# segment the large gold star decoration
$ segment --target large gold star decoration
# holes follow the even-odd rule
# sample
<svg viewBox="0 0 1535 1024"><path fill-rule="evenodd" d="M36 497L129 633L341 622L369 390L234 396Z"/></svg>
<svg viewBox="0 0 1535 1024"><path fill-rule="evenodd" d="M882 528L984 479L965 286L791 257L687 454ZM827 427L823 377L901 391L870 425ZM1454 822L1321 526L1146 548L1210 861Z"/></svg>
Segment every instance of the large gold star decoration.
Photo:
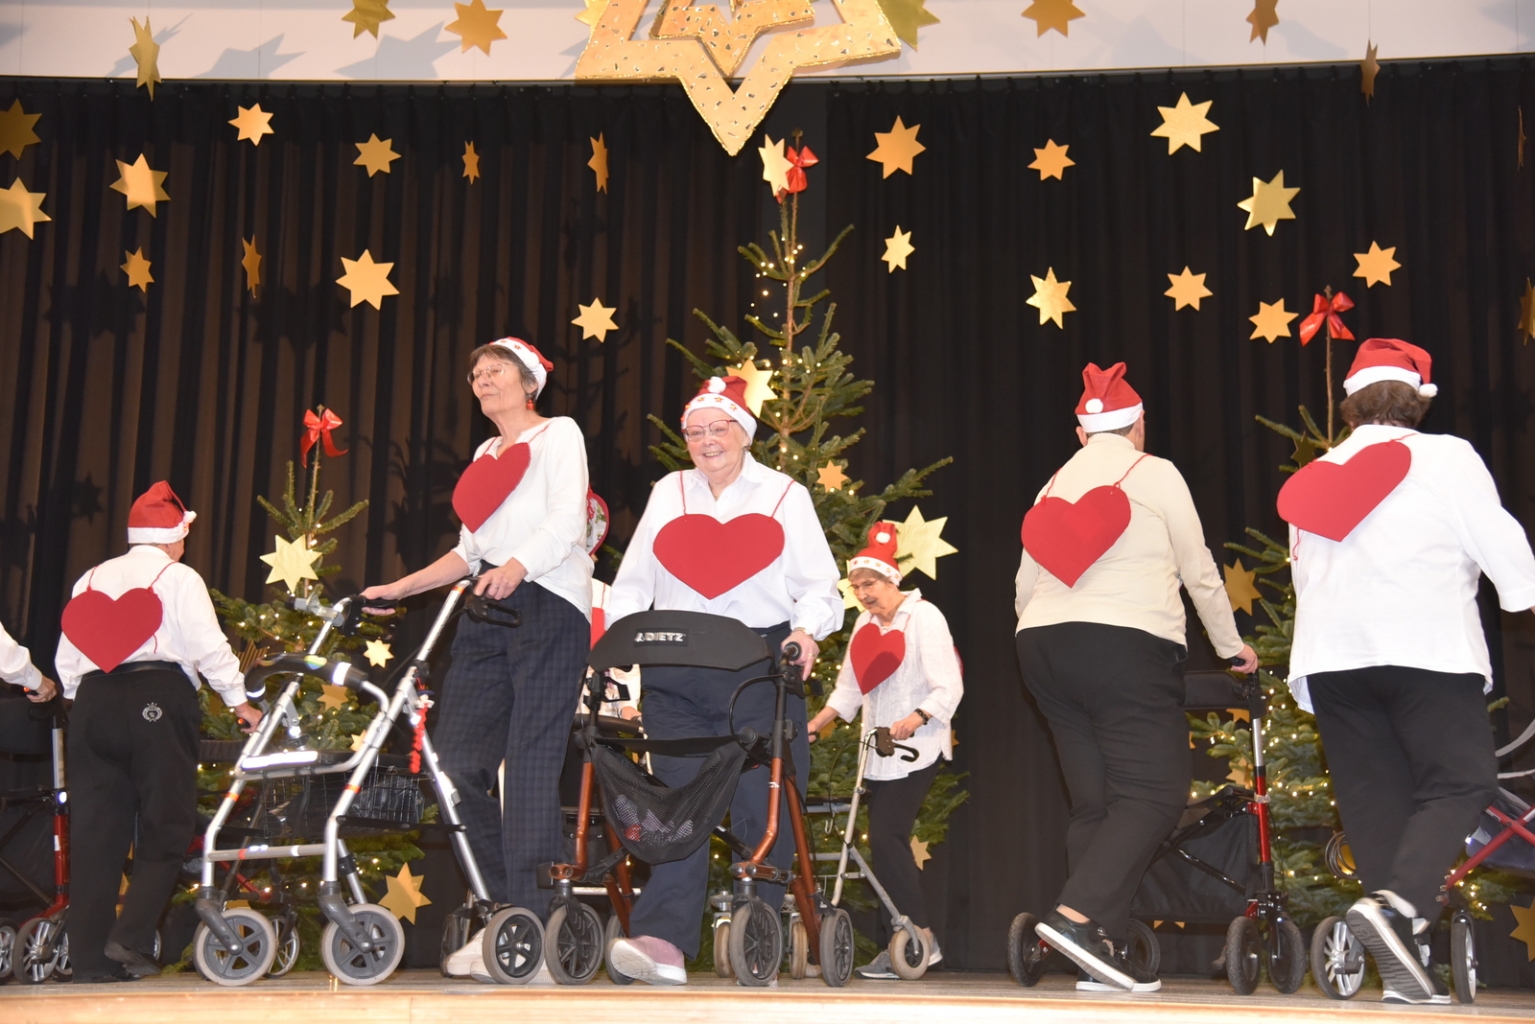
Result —
<svg viewBox="0 0 1535 1024"><path fill-rule="evenodd" d="M862 610L862 603L857 599L852 589L850 581L845 578L838 581L838 588L842 595L845 609L856 610Z"/></svg>
<svg viewBox="0 0 1535 1024"><path fill-rule="evenodd" d="M882 258L888 265L888 270L891 274L896 268L907 269L907 259L915 250L910 241L912 232L902 232L899 225L896 225L894 235L886 239L886 250Z"/></svg>
<svg viewBox="0 0 1535 1024"><path fill-rule="evenodd" d="M1517 923L1517 927L1510 933L1510 937L1526 943L1529 960L1535 961L1535 901L1528 907L1522 907L1511 901L1508 905Z"/></svg>
<svg viewBox="0 0 1535 1024"><path fill-rule="evenodd" d="M784 153L784 140L776 141L764 134L765 144L758 149L763 166L762 179L768 183L773 194L777 195L788 190L787 174L793 166Z"/></svg>
<svg viewBox="0 0 1535 1024"><path fill-rule="evenodd" d="M126 262L120 268L127 274L130 287L139 287L142 292L147 292L147 286L154 281L151 272L151 262L142 255L142 246L131 254L125 251Z"/></svg>
<svg viewBox="0 0 1535 1024"><path fill-rule="evenodd" d="M399 918L416 924L416 911L422 906L429 905L432 901L421 892L421 886L424 882L425 876L418 878L411 875L409 864L404 864L397 876L386 876L387 894L379 900L378 905L394 914Z"/></svg>
<svg viewBox="0 0 1535 1024"><path fill-rule="evenodd" d="M596 338L600 343L604 342L608 332L619 329L612 317L617 307L603 307L600 298L595 298L590 305L578 305L580 315L572 320L571 324L582 327L582 339Z"/></svg>
<svg viewBox="0 0 1535 1024"><path fill-rule="evenodd" d="M45 193L31 193L21 180L17 178L7 190L0 191L0 235L17 228L23 231L29 239L34 237L34 227L35 223L51 221L51 217L42 212L42 203L46 197Z"/></svg>
<svg viewBox="0 0 1535 1024"><path fill-rule="evenodd" d="M1072 281L1057 281L1052 267L1049 267L1045 279L1030 274L1036 292L1025 302L1039 310L1039 325L1043 326L1047 321L1053 321L1059 329L1064 327L1063 318L1064 313L1077 310L1067 297Z"/></svg>
<svg viewBox="0 0 1535 1024"><path fill-rule="evenodd" d="M904 574L915 569L936 580L936 562L938 558L955 553L959 550L941 538L941 533L948 516L926 521L919 508L914 505L906 520L897 527L897 563Z"/></svg>
<svg viewBox="0 0 1535 1024"><path fill-rule="evenodd" d="M1368 101L1372 98L1375 90L1375 81L1381 67L1377 59L1378 47L1369 40L1366 55L1360 64L1361 72L1361 91Z"/></svg>
<svg viewBox="0 0 1535 1024"><path fill-rule="evenodd" d="M398 289L387 279L394 262L375 262L369 250L365 249L364 253L356 260L341 258L345 272L336 282L350 291L350 306L354 307L365 301L372 305L376 310L381 310L381 301L383 297L399 294Z"/></svg>
<svg viewBox="0 0 1535 1024"><path fill-rule="evenodd" d="M15 99L8 111L0 111L0 152L7 152L18 159L22 157L25 147L40 142L39 137L33 129L42 114L28 114L24 111L20 99Z"/></svg>
<svg viewBox="0 0 1535 1024"><path fill-rule="evenodd" d="M401 156L392 150L392 139L380 140L375 133L370 133L370 138L365 142L354 144L360 153L354 161L354 165L366 167L369 178L380 172L391 173L391 163Z"/></svg>
<svg viewBox="0 0 1535 1024"><path fill-rule="evenodd" d="M597 191L606 193L608 189L609 170L608 165L608 152L605 142L605 133L599 133L598 137L589 139L592 150L592 154L586 165L595 173Z"/></svg>
<svg viewBox="0 0 1535 1024"><path fill-rule="evenodd" d="M310 548L305 537L293 542L279 535L275 539L275 552L261 556L260 561L270 566L271 570L265 582L269 584L281 581L292 593L296 593L301 580L318 580L313 564L322 556Z"/></svg>
<svg viewBox="0 0 1535 1024"><path fill-rule="evenodd" d="M1240 559L1230 566L1223 566L1224 574L1224 584L1232 611L1241 610L1251 616L1254 601L1261 599L1261 595L1255 585L1256 571L1245 569Z"/></svg>
<svg viewBox="0 0 1535 1024"><path fill-rule="evenodd" d="M153 101L155 83L163 81L156 64L160 47L153 37L148 14L141 28L135 17L130 19L133 25L135 41L128 51L136 62L137 70L136 87L147 87Z"/></svg>
<svg viewBox="0 0 1535 1024"><path fill-rule="evenodd" d="M1261 38L1266 46L1268 30L1281 23L1276 11L1278 0L1255 0L1254 7L1245 20L1252 25L1252 29L1249 42Z"/></svg>
<svg viewBox="0 0 1535 1024"><path fill-rule="evenodd" d="M882 164L882 177L887 178L899 169L909 175L913 173L913 160L927 148L917 140L920 124L906 126L898 115L889 132L875 132L877 147L867 155L867 159Z"/></svg>
<svg viewBox="0 0 1535 1024"><path fill-rule="evenodd" d="M365 658L372 665L376 667L384 667L393 657L390 644L384 641L376 640L367 640L365 646Z"/></svg>
<svg viewBox="0 0 1535 1024"><path fill-rule="evenodd" d="M1294 219L1295 215L1289 206L1290 202L1300 191L1300 187L1286 188L1284 181L1284 173L1281 169L1270 182L1263 182L1258 177L1253 178L1253 195L1236 205L1249 214L1245 227L1249 230L1261 224L1271 237L1279 220Z"/></svg>
<svg viewBox="0 0 1535 1024"><path fill-rule="evenodd" d="M169 172L153 170L149 165L145 155L141 153L137 160L131 165L119 160L115 162L121 177L109 187L126 195L126 209L130 211L137 207L146 208L152 217L157 215L157 202L171 199L162 185Z"/></svg>
<svg viewBox="0 0 1535 1024"><path fill-rule="evenodd" d="M926 862L932 858L929 850L930 844L913 836L910 839L910 846L916 866L920 870L924 869Z"/></svg>
<svg viewBox="0 0 1535 1024"><path fill-rule="evenodd" d="M751 415L760 417L763 403L776 397L771 384L774 374L773 369L760 369L753 360L745 360L741 364L729 368L727 374L738 377L746 381L744 398Z"/></svg>
<svg viewBox="0 0 1535 1024"><path fill-rule="evenodd" d="M276 133L270 126L273 114L262 110L259 102L248 108L239 105L237 117L227 122L238 129L237 141L250 140L254 146L259 146L262 136Z"/></svg>
<svg viewBox="0 0 1535 1024"><path fill-rule="evenodd" d="M1521 311L1519 325L1524 344L1528 344L1529 340L1535 337L1535 285L1527 278L1525 291L1520 298ZM3 224L0 224L0 230L3 230Z"/></svg>
<svg viewBox="0 0 1535 1024"><path fill-rule="evenodd" d="M1202 135L1220 130L1219 126L1210 121L1207 116L1214 100L1208 100L1198 104L1192 104L1184 91L1174 106L1157 108L1164 122L1151 132L1151 136L1167 139L1169 156L1186 145L1197 152L1202 151Z"/></svg>
<svg viewBox="0 0 1535 1024"><path fill-rule="evenodd" d="M321 684L321 691L318 701L325 710L335 710L345 706L348 701L347 690L345 686L329 684Z"/></svg>
<svg viewBox="0 0 1535 1024"><path fill-rule="evenodd" d="M914 50L918 48L918 31L920 27L939 23L940 19L924 8L925 0L879 0L880 6L889 20L898 38L910 45Z"/></svg>
<svg viewBox="0 0 1535 1024"><path fill-rule="evenodd" d="M1292 335L1288 326L1299 314L1285 310L1283 297L1278 302L1270 304L1260 301L1259 313L1248 318L1255 326L1250 339L1262 338L1271 344L1279 337L1288 337Z"/></svg>
<svg viewBox="0 0 1535 1024"><path fill-rule="evenodd" d="M849 481L843 468L835 464L828 464L817 471L817 483L828 491L840 490L842 486Z"/></svg>
<svg viewBox="0 0 1535 1024"><path fill-rule="evenodd" d="M1369 288L1380 282L1390 287L1392 271L1399 269L1401 265L1394 257L1396 246L1383 249L1373 240L1369 251L1364 253L1353 253L1358 265L1353 276L1365 279Z"/></svg>
<svg viewBox="0 0 1535 1024"><path fill-rule="evenodd" d="M1193 274L1187 264L1181 274L1167 274L1171 286L1163 294L1175 300L1175 312L1191 305L1195 311L1199 311L1201 300L1214 294L1205 285L1206 273Z"/></svg>
<svg viewBox="0 0 1535 1024"><path fill-rule="evenodd" d="M1084 17L1084 12L1077 8L1071 0L1034 0L1022 13L1022 17L1035 20L1037 27L1037 36L1043 36L1047 30L1054 29L1064 36L1069 36L1069 21Z"/></svg>
<svg viewBox="0 0 1535 1024"><path fill-rule="evenodd" d="M1076 163L1067 156L1069 145L1058 145L1052 139L1047 141L1046 147L1033 149L1037 158L1027 167L1037 170L1041 181L1047 178L1063 179L1064 169Z"/></svg>
<svg viewBox="0 0 1535 1024"><path fill-rule="evenodd" d="M508 38L506 34L499 26L499 20L504 11L500 9L487 9L483 0L472 0L467 4L454 2L457 19L445 26L445 31L461 36L461 52L465 52L472 47L479 47L486 55L490 55L492 42Z"/></svg>
<svg viewBox="0 0 1535 1024"><path fill-rule="evenodd" d="M468 179L472 183L480 176L479 163L480 156L476 152L473 141L467 141L462 158L463 166L463 177Z"/></svg>
<svg viewBox="0 0 1535 1024"><path fill-rule="evenodd" d="M353 9L341 17L342 21L354 24L354 40L365 31L370 32L377 40L381 23L396 17L388 8L389 0L353 0Z"/></svg>
<svg viewBox="0 0 1535 1024"><path fill-rule="evenodd" d="M254 234L250 240L241 239L244 253L241 261L241 265L246 275L246 286L253 296L260 283L260 265L262 257L258 250Z"/></svg>

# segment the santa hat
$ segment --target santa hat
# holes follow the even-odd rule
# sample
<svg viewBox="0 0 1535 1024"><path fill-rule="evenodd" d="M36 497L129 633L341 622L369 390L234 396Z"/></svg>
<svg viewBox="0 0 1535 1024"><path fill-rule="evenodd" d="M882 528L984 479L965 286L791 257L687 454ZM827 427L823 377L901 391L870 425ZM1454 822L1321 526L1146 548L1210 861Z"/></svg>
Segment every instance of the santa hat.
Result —
<svg viewBox="0 0 1535 1024"><path fill-rule="evenodd" d="M588 555L594 556L608 535L610 519L608 506L602 498L589 488L586 496L587 512L584 546Z"/></svg>
<svg viewBox="0 0 1535 1024"><path fill-rule="evenodd" d="M1090 362L1083 371L1084 392L1075 409L1081 427L1088 433L1117 430L1133 425L1142 414L1143 408L1140 396L1124 379L1127 364L1119 362L1105 370Z"/></svg>
<svg viewBox="0 0 1535 1024"><path fill-rule="evenodd" d="M743 427L749 439L754 436L758 423L748 409L745 395L747 383L743 378L732 376L708 378L698 393L685 407L681 421L686 428L688 416L695 410L709 408L721 409Z"/></svg>
<svg viewBox="0 0 1535 1024"><path fill-rule="evenodd" d="M542 394L547 381L548 374L553 368L553 364L548 360L532 345L524 340L513 337L505 337L491 343L511 351L522 364L527 367L536 380L537 387L535 398Z"/></svg>
<svg viewBox="0 0 1535 1024"><path fill-rule="evenodd" d="M158 481L133 503L129 513L127 536L128 544L170 544L185 538L189 531L189 525L196 517L196 513L188 511L166 481Z"/></svg>
<svg viewBox="0 0 1535 1024"><path fill-rule="evenodd" d="M902 578L897 562L897 525L888 521L878 521L870 528L867 546L848 562L848 574L857 569L870 569L890 580L894 584L899 584Z"/></svg>
<svg viewBox="0 0 1535 1024"><path fill-rule="evenodd" d="M1427 351L1400 339L1371 338L1361 344L1344 383L1345 394L1351 395L1368 385L1384 381L1398 381L1412 385L1421 397L1431 398L1437 394L1439 388L1430 382L1432 358Z"/></svg>

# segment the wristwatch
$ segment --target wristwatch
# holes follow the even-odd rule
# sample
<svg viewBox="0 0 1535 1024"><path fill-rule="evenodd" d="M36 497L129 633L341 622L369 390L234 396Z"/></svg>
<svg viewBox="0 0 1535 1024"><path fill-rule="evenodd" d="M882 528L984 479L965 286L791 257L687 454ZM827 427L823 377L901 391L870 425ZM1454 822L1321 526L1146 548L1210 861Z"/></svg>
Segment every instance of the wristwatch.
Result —
<svg viewBox="0 0 1535 1024"><path fill-rule="evenodd" d="M932 715L920 708L919 708L914 712L923 719L924 725L929 723L932 719Z"/></svg>

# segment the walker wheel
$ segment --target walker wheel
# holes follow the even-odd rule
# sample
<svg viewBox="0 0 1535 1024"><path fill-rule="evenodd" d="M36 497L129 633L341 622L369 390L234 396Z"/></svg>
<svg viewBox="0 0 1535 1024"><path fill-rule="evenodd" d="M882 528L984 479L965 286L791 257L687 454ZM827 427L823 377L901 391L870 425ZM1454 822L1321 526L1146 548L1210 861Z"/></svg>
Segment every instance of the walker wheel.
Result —
<svg viewBox="0 0 1535 1024"><path fill-rule="evenodd" d="M896 930L887 948L893 972L902 980L915 980L921 978L927 971L931 950L925 933L914 926L910 930L903 928Z"/></svg>
<svg viewBox="0 0 1535 1024"><path fill-rule="evenodd" d="M332 975L345 984L359 986L371 986L386 980L398 966L404 954L404 939L403 928L393 913L377 905L357 904L347 908L360 931L364 934L371 946L367 951L354 946L335 922L328 922L322 935L321 954L323 962Z"/></svg>
<svg viewBox="0 0 1535 1024"><path fill-rule="evenodd" d="M199 972L208 980L221 987L238 987L247 985L263 977L272 966L277 953L276 933L270 921L258 912L243 907L224 911L223 919L234 931L243 945L239 952L232 954L205 924L199 924L193 939L193 955Z"/></svg>
<svg viewBox="0 0 1535 1024"><path fill-rule="evenodd" d="M1342 916L1330 916L1321 921L1314 930L1310 950L1310 965L1313 979L1325 996L1336 1000L1347 1000L1356 995L1361 989L1366 973L1365 949Z"/></svg>
<svg viewBox="0 0 1535 1024"><path fill-rule="evenodd" d="M513 985L524 985L535 976L544 956L544 931L542 923L536 914L524 908L510 907L497 911L491 918L484 932L482 955L487 972L498 984Z"/></svg>
<svg viewBox="0 0 1535 1024"><path fill-rule="evenodd" d="M1128 955L1131 963L1152 974L1157 974L1160 966L1161 952L1159 940L1152 928L1141 921L1133 918L1128 921Z"/></svg>
<svg viewBox="0 0 1535 1024"><path fill-rule="evenodd" d="M17 931L12 956L14 976L27 984L40 984L48 980L54 973L63 952L62 942L67 940L67 935L56 944L51 941L57 934L57 921L48 917L38 917L24 923Z"/></svg>
<svg viewBox="0 0 1535 1024"><path fill-rule="evenodd" d="M1037 938L1035 928L1038 922L1034 915L1026 912L1017 915L1010 926L1007 943L1007 957L1009 970L1016 982L1025 987L1032 987L1039 981L1043 973L1045 960L1048 954Z"/></svg>
<svg viewBox="0 0 1535 1024"><path fill-rule="evenodd" d="M766 987L776 978L783 958L783 937L778 913L759 897L751 896L734 909L728 936L728 960L738 984L750 987Z"/></svg>
<svg viewBox="0 0 1535 1024"><path fill-rule="evenodd" d="M280 978L290 972L296 964L301 948L301 942L297 927L297 913L288 913L270 920L276 937L276 953L273 963L266 976L270 978Z"/></svg>
<svg viewBox="0 0 1535 1024"><path fill-rule="evenodd" d="M633 983L634 979L624 974L613 966L611 952L614 943L619 939L626 936L619 915L615 912L610 915L606 924L604 932L604 959L609 980L615 985L628 985Z"/></svg>
<svg viewBox="0 0 1535 1024"><path fill-rule="evenodd" d="M729 953L730 943L731 918L723 917L716 921L713 930L712 956L716 973L721 978L729 979L735 977Z"/></svg>
<svg viewBox="0 0 1535 1024"><path fill-rule="evenodd" d="M1452 916L1450 925L1451 937L1451 966L1457 1000L1464 1004L1470 1004L1475 1000L1478 983L1474 923L1468 912L1460 908Z"/></svg>
<svg viewBox="0 0 1535 1024"><path fill-rule="evenodd" d="M806 977L809 964L808 932L802 920L796 916L791 922L789 930L788 953L790 979L801 980Z"/></svg>
<svg viewBox="0 0 1535 1024"><path fill-rule="evenodd" d="M7 978L12 974L13 960L17 930L13 923L7 920L0 922L0 981Z"/></svg>
<svg viewBox="0 0 1535 1024"><path fill-rule="evenodd" d="M853 925L847 910L837 907L823 914L820 924L820 940L819 961L823 980L830 987L844 987L852 976L856 949Z"/></svg>
<svg viewBox="0 0 1535 1024"><path fill-rule="evenodd" d="M593 907L572 899L555 907L550 916L545 933L549 940L545 945L544 955L551 974L557 983L564 985L576 985L589 983L603 964L605 949L603 923Z"/></svg>
<svg viewBox="0 0 1535 1024"><path fill-rule="evenodd" d="M439 952L439 971L445 977L450 977L447 967L449 958L468 943L475 920L474 912L466 907L458 907L445 916Z"/></svg>
<svg viewBox="0 0 1535 1024"><path fill-rule="evenodd" d="M1304 940L1297 926L1289 919L1283 919L1270 926L1268 937L1268 975L1271 983L1281 994L1291 994L1298 990L1303 982L1307 968L1307 953Z"/></svg>
<svg viewBox="0 0 1535 1024"><path fill-rule="evenodd" d="M1227 977L1234 991L1240 995L1250 995L1255 991L1260 977L1264 953L1262 935L1255 919L1244 916L1234 919L1228 929L1224 954Z"/></svg>

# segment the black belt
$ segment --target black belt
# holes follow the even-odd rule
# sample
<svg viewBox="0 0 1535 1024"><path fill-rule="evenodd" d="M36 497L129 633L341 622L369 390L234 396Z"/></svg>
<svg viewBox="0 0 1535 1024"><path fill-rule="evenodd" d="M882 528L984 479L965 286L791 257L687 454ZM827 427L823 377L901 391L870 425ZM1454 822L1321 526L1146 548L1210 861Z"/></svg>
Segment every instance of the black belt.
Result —
<svg viewBox="0 0 1535 1024"><path fill-rule="evenodd" d="M750 627L754 632L760 636L765 637L769 636L776 632L790 628L790 623L786 621L773 626L762 628Z"/></svg>
<svg viewBox="0 0 1535 1024"><path fill-rule="evenodd" d="M185 675L181 665L173 662L158 660L122 663L109 673L98 669L87 673L82 678L82 682L94 678L105 678L152 671L158 672L169 671L174 671Z"/></svg>

